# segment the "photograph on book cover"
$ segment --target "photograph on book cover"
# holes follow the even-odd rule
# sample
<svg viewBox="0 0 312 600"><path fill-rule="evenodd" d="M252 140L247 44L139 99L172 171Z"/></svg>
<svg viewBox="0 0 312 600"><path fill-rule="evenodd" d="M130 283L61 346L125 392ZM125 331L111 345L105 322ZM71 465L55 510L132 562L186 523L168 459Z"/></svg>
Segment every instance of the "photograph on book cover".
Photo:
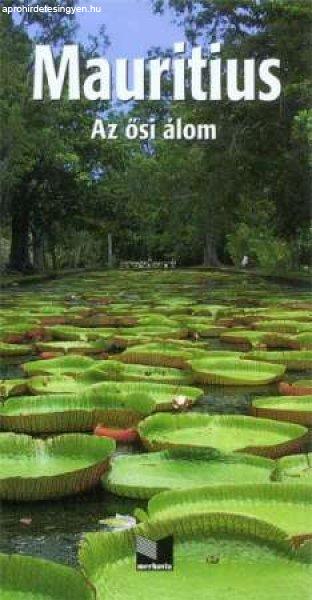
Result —
<svg viewBox="0 0 312 600"><path fill-rule="evenodd" d="M312 0L0 0L0 169L1 215L0 273L1 287L0 368L0 596L5 600L311 600L312 512L312 414L311 177L312 109L311 100Z"/></svg>

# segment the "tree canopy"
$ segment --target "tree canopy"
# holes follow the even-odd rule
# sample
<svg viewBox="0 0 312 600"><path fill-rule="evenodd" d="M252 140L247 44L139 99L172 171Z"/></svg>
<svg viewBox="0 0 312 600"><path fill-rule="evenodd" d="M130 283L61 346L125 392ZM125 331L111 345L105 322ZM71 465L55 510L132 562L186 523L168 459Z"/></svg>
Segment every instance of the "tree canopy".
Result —
<svg viewBox="0 0 312 600"><path fill-rule="evenodd" d="M162 102L140 102L124 107L88 101L33 102L31 93L34 41L47 41L54 46L56 56L64 43L75 40L77 35L77 18L65 14L29 16L18 21L2 13L0 28L0 50L2 67L0 71L0 182L4 206L2 230L10 245L9 268L21 271L98 263L104 265L106 260L106 234L113 233L115 260L174 257L182 264L200 264L215 265L239 261L246 252L260 266L282 268L306 262L309 250L310 154L312 123L310 100L312 6L304 0L251 1L217 0L211 2L182 0L151 0L151 11L172 11L191 44L200 43L208 48L211 42L222 39L222 59L237 57L240 61L242 79L244 58L254 58L258 61L274 56L281 59L282 96L275 102L195 102L189 95L184 102L171 101L171 81L168 77ZM157 129L170 118L181 118L184 123L216 123L218 133L216 141L165 141L159 138L147 145L121 137L117 140L90 140L91 124L100 116L122 124L132 116L144 123L152 117ZM107 48L108 38L102 23L100 31L81 48L85 57L94 57ZM167 56L171 52L165 48L151 49L151 55ZM21 3L6 0L7 5Z"/></svg>

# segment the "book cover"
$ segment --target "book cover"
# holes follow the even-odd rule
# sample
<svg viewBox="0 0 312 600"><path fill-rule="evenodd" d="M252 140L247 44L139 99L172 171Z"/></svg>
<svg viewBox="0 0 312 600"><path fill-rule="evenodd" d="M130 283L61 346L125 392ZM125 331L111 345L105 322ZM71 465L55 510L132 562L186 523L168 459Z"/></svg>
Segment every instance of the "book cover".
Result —
<svg viewBox="0 0 312 600"><path fill-rule="evenodd" d="M312 473L311 434L312 417L311 224L311 66L312 6L310 0L2 0L0 6L0 145L1 235L0 254L1 304L0 349L0 591L2 600L81 600L307 600L311 599Z"/></svg>

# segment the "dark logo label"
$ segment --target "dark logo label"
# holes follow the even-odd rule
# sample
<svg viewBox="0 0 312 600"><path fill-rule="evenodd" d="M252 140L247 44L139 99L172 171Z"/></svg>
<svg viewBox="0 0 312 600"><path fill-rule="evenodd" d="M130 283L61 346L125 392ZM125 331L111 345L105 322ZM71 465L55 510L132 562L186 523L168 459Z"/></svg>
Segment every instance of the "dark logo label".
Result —
<svg viewBox="0 0 312 600"><path fill-rule="evenodd" d="M142 536L136 536L136 568L140 571L173 571L173 536L169 536L160 540L154 541Z"/></svg>

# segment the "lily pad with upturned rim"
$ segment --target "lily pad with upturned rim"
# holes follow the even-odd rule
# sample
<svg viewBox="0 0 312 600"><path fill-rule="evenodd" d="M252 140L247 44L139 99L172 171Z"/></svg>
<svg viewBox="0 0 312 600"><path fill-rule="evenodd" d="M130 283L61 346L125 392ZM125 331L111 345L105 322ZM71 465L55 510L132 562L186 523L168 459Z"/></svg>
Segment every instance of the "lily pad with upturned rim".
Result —
<svg viewBox="0 0 312 600"><path fill-rule="evenodd" d="M81 381L92 381L93 377L98 379L98 381L102 380L121 381L142 381L158 383L179 384L189 385L193 380L190 374L182 370L168 367L159 367L147 365L133 364L128 364L113 360L95 361L92 368L87 370L77 378Z"/></svg>
<svg viewBox="0 0 312 600"><path fill-rule="evenodd" d="M310 387L312 390L312 379L299 379L301 380L294 381L292 384L295 389L300 389Z"/></svg>
<svg viewBox="0 0 312 600"><path fill-rule="evenodd" d="M205 356L205 350L194 345L191 347L187 345L180 345L182 343L168 342L166 343L150 343L133 346L118 356L118 360L128 363L135 363L159 366L179 368L182 369L189 369L188 361Z"/></svg>
<svg viewBox="0 0 312 600"><path fill-rule="evenodd" d="M195 404L203 395L203 391L196 387L158 383L142 381L138 382L117 381L106 381L92 386L87 393L94 398L95 396L99 398L104 397L107 393L112 394L136 395L147 395L152 398L155 404L155 411L161 411L172 410L174 401L177 396L184 396L190 405Z"/></svg>
<svg viewBox="0 0 312 600"><path fill-rule="evenodd" d="M177 327L181 326L176 320L160 313L161 314L146 312L144 313L138 313L138 325L141 326L151 327L158 326Z"/></svg>
<svg viewBox="0 0 312 600"><path fill-rule="evenodd" d="M147 326L144 325L140 326L124 328L116 330L116 336L130 341L134 340L138 344L141 338L151 339L155 338L174 339L181 339L186 338L188 333L187 329L184 329L177 326L176 327L162 326Z"/></svg>
<svg viewBox="0 0 312 600"><path fill-rule="evenodd" d="M231 344L244 346L255 349L259 348L266 349L267 347L271 348L292 348L292 344L294 344L294 337L283 333L277 333L266 331L239 329L232 329L224 333L220 336L221 341Z"/></svg>
<svg viewBox="0 0 312 600"><path fill-rule="evenodd" d="M303 332L301 333L291 337L292 338L290 347L300 350L312 350L312 333L310 332Z"/></svg>
<svg viewBox="0 0 312 600"><path fill-rule="evenodd" d="M300 454L282 457L277 462L277 466L276 477L283 482L292 482L296 484L312 484L312 453L308 453L306 454Z"/></svg>
<svg viewBox="0 0 312 600"><path fill-rule="evenodd" d="M25 379L10 379L0 380L0 398L5 399L11 396L19 396L23 394L27 394L29 392L28 381L25 377Z"/></svg>
<svg viewBox="0 0 312 600"><path fill-rule="evenodd" d="M255 484L207 486L195 489L179 490L164 492L153 497L148 504L147 518L155 520L181 517L194 513L204 514L213 513L242 514L265 521L283 530L291 537L306 539L312 536L312 486L296 486L296 484L273 483Z"/></svg>
<svg viewBox="0 0 312 600"><path fill-rule="evenodd" d="M53 326L46 328L47 335L51 336L53 340L66 341L90 341L100 339L108 339L113 336L117 332L112 328L85 328L77 326L63 325L59 325L57 326Z"/></svg>
<svg viewBox="0 0 312 600"><path fill-rule="evenodd" d="M195 413L190 414L176 415L161 413L147 418L139 424L138 431L144 445L151 450L160 450L172 447L215 448L223 452L239 451L275 458L301 449L306 440L308 429L299 425L279 422L272 420L236 415L211 415Z"/></svg>
<svg viewBox="0 0 312 600"><path fill-rule="evenodd" d="M32 501L65 496L82 492L96 485L108 466L108 460L115 448L115 443L109 439L77 434L59 436L45 440L34 439L29 436L10 433L0 433L0 440L1 457L0 462L0 496L1 500L26 501Z"/></svg>
<svg viewBox="0 0 312 600"><path fill-rule="evenodd" d="M306 350L294 350L285 352L273 351L253 351L245 355L246 360L251 360L267 362L272 364L283 365L289 370L302 371L312 369L312 351Z"/></svg>
<svg viewBox="0 0 312 600"><path fill-rule="evenodd" d="M312 379L306 379L304 380L298 380L291 383L285 382L280 382L279 387L279 392L284 395L293 396L312 395Z"/></svg>
<svg viewBox="0 0 312 600"><path fill-rule="evenodd" d="M0 409L0 429L33 434L90 431L99 423L109 426L123 427L127 428L137 425L139 421L147 415L151 414L155 408L155 403L151 396L146 393L133 394L107 390L106 394L92 394L88 393L76 394L50 394L39 396L20 397L9 399Z"/></svg>
<svg viewBox="0 0 312 600"><path fill-rule="evenodd" d="M42 352L53 352L61 354L98 354L105 351L105 340L93 342L73 341L65 341L43 342L36 343L36 347L37 351Z"/></svg>
<svg viewBox="0 0 312 600"><path fill-rule="evenodd" d="M268 321L272 320L273 322L278 321L296 321L304 323L310 322L312 321L311 312L308 310L286 310L283 308L274 308L270 307L268 308L263 308L257 309L253 311L248 310L247 313L255 315L257 320L261 320Z"/></svg>
<svg viewBox="0 0 312 600"><path fill-rule="evenodd" d="M95 600L94 590L79 571L67 566L58 564L54 562L22 555L12 555L0 554L0 571L1 575L0 586L0 594L2 600L72 600L73 596L77 600Z"/></svg>
<svg viewBox="0 0 312 600"><path fill-rule="evenodd" d="M28 388L31 394L37 395L54 394L79 394L84 392L86 388L86 384L71 376L61 375L46 375L42 376L35 376L27 379L28 384Z"/></svg>
<svg viewBox="0 0 312 600"><path fill-rule="evenodd" d="M156 522L147 522L126 531L104 534L87 534L80 549L80 563L87 577L95 587L98 600L128 600L170 598L177 600L185 600L191 598L210 600L223 600L227 598L238 600L252 599L257 600L310 600L311 567L308 552L305 548L294 552L284 532L259 520L237 515L221 514L189 515L181 519L160 520ZM174 536L174 570L170 572L136 571L135 554L136 541L138 534L151 541Z"/></svg>
<svg viewBox="0 0 312 600"><path fill-rule="evenodd" d="M209 449L186 449L173 448L162 452L155 452L136 455L121 455L114 458L109 472L102 479L103 486L111 492L121 496L140 498L149 498L158 493L165 490L173 489L202 487L203 485L234 484L251 482L255 484L268 482L273 471L275 463L269 459L257 456L238 454L240 453L225 454Z"/></svg>
<svg viewBox="0 0 312 600"><path fill-rule="evenodd" d="M150 381L138 380L107 380L101 371L101 367L85 371L81 376L75 377L54 375L52 376L39 376L33 377L27 380L29 392L35 395L52 394L77 394L88 393L106 395L111 392L115 391L117 395L121 393L147 393L152 395L156 403L156 410L171 410L173 406L173 402L176 396L185 396L188 404L193 404L200 399L203 394L202 390L196 387L185 385L177 381L174 383L168 384Z"/></svg>
<svg viewBox="0 0 312 600"><path fill-rule="evenodd" d="M190 365L193 373L195 383L221 385L265 385L271 383L280 379L285 371L285 367L281 365L277 365L266 363L253 361L241 360L240 355L233 358L225 354L219 358L208 354L205 358L190 361Z"/></svg>
<svg viewBox="0 0 312 600"><path fill-rule="evenodd" d="M312 326L311 322L303 323L298 321L282 320L277 320L275 321L257 321L253 323L253 328L257 330L267 331L271 332L286 333L295 335L304 332L312 332Z"/></svg>
<svg viewBox="0 0 312 600"><path fill-rule="evenodd" d="M21 344L8 343L0 342L0 356L5 357L24 356L29 355L34 353L34 351L31 345Z"/></svg>
<svg viewBox="0 0 312 600"><path fill-rule="evenodd" d="M307 395L305 396L279 396L256 398L252 401L251 414L256 417L261 417L296 423L308 426L312 426L312 395Z"/></svg>
<svg viewBox="0 0 312 600"><path fill-rule="evenodd" d="M31 361L23 364L22 367L28 376L50 374L59 376L60 375L75 375L78 373L83 372L96 364L92 358L80 355L76 356L71 354L71 355L59 357L54 359Z"/></svg>
<svg viewBox="0 0 312 600"><path fill-rule="evenodd" d="M4 324L0 326L0 338L2 343L11 344L17 345L18 344L22 345L28 342L38 336L42 335L44 330L40 324L36 321L28 322L24 323L19 319L18 325L16 323L16 313L12 324Z"/></svg>

